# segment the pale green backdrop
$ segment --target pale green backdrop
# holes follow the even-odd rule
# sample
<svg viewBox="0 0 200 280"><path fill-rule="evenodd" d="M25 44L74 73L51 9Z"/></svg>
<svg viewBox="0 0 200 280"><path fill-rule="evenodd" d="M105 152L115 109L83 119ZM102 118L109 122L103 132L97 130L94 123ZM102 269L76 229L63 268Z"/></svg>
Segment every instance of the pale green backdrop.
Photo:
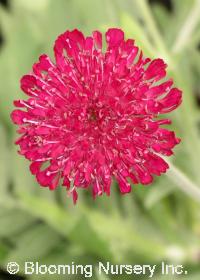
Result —
<svg viewBox="0 0 200 280"><path fill-rule="evenodd" d="M162 261L184 264L189 273L177 279L189 280L200 279L200 121L200 51L200 0L171 0L171 8L161 5L161 1L151 1L151 5L145 0L27 0L9 0L9 7L0 6L0 29L2 41L0 48L0 269L5 272L7 261L14 260L21 264L25 261L39 261L46 264L55 263L96 263L100 261L110 261L114 263L147 263L158 264ZM40 54L46 53L53 58L52 46L56 37L67 29L79 28L88 36L95 28L104 32L107 28L119 26L125 31L126 37L134 38L146 56L163 58L169 65L169 76L173 77L177 86L183 90L183 105L169 116L173 119L173 128L182 141L175 149L175 156L170 159L173 164L170 172L155 180L151 186L134 186L131 194L124 196L119 195L118 187L113 184L111 197L100 197L94 202L89 194L81 193L77 206L73 206L71 199L67 198L65 188L60 188L53 192L39 186L29 172L28 162L17 154L14 144L16 126L11 123L10 114L13 100L25 97L19 88L19 80L22 75L28 73ZM27 279L50 279L50 276L32 276ZM163 278L158 273L154 279L176 279L171 276ZM112 277L95 276L94 279L105 280ZM132 278L124 275L115 279L127 280ZM135 279L148 279L138 275ZM53 279L70 279L65 276Z"/></svg>

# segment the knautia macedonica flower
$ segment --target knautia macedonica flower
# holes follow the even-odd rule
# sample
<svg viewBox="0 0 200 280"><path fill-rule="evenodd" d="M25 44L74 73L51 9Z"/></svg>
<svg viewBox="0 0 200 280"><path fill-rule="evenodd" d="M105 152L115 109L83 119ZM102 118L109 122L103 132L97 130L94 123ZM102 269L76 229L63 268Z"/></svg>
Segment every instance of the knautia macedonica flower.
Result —
<svg viewBox="0 0 200 280"><path fill-rule="evenodd" d="M103 193L110 194L111 183L113 179L117 180L121 193L127 193L131 191L130 181L135 184L137 183L148 184L152 182L154 174L158 176L167 171L168 165L159 155L171 156L173 147L181 141L173 133L162 126L170 123L170 119L157 118L161 115L168 113L176 108L181 102L181 91L173 86L173 80L165 79L167 66L162 59L155 59L145 58L132 39L125 40L123 30L112 28L105 33L106 51L102 50L102 34L96 30L91 37L85 37L79 30L67 31L59 36L55 42L54 50L55 56L54 64L47 55L41 55L38 62L34 65L31 73L22 77L21 82L21 89L30 97L26 100L18 100L14 102L15 106L20 108L12 112L12 121L19 126L18 133L23 134L15 143L20 146L20 154L24 156L31 161L30 170L36 177L39 184L52 190L61 185L65 186L76 202L78 188L91 188L94 197Z"/></svg>

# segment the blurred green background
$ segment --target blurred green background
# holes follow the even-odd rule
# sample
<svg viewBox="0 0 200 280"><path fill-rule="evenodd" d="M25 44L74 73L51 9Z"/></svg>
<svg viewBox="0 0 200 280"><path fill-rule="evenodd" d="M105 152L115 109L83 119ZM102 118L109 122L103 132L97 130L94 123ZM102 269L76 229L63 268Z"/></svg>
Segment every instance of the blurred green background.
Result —
<svg viewBox="0 0 200 280"><path fill-rule="evenodd" d="M99 261L126 264L158 264L162 261L175 264L183 264L188 271L188 275L179 276L180 279L200 280L200 135L200 0L176 0L166 1L122 0L11 0L0 2L0 34L1 38L0 53L0 272L0 279L6 279L6 265L8 261L17 261L20 265L27 261L38 261L45 264L65 264L73 262L94 264ZM174 78L176 86L182 89L184 102L178 110L170 115L173 120L173 128L182 140L181 144L175 149L175 155L171 160L173 166L167 174L157 178L151 186L133 186L132 194L121 196L116 185L112 187L111 197L100 197L94 202L89 194L81 193L77 206L74 207L64 188L58 188L54 193L38 186L34 178L30 175L28 162L17 154L14 142L16 129L10 121L10 113L13 108L12 101L26 96L19 90L19 80L23 74L28 73L40 54L46 53L53 58L52 46L56 37L67 29L79 28L88 36L95 28L104 32L107 27L121 27L125 32L127 37L134 38L146 56L163 58L169 65L169 75ZM140 275L135 277L123 275L112 279L148 279ZM52 279L49 275L32 275L26 279ZM81 279L81 276L54 276L53 279ZM175 275L163 277L158 273L153 279L177 279ZM92 279L109 280L110 276L96 276ZM20 278L14 277L9 279L24 279L22 270Z"/></svg>

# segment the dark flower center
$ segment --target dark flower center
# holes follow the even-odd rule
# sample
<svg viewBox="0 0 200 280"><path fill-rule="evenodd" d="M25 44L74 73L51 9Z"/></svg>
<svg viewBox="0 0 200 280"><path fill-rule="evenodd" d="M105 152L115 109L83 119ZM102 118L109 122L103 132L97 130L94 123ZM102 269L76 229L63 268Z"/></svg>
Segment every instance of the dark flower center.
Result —
<svg viewBox="0 0 200 280"><path fill-rule="evenodd" d="M92 122L97 121L98 115L98 113L96 109L92 106L93 107L89 107L87 110L88 118L88 120Z"/></svg>
<svg viewBox="0 0 200 280"><path fill-rule="evenodd" d="M89 120L93 121L97 120L97 116L95 112L96 111L92 111L90 114Z"/></svg>

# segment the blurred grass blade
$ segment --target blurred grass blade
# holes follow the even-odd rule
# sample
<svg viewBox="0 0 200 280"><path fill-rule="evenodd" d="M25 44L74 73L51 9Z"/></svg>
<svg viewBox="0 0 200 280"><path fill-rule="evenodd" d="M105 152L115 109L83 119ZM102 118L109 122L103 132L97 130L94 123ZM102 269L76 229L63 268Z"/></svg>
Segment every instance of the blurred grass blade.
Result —
<svg viewBox="0 0 200 280"><path fill-rule="evenodd" d="M140 13L147 29L149 34L153 40L155 44L156 50L157 48L157 53L159 52L166 61L166 62L171 64L171 68L173 64L173 61L171 61L171 60L164 42L163 38L160 33L160 32L157 27L156 23L149 5L147 1L148 0L136 0L136 2L138 6L140 9Z"/></svg>
<svg viewBox="0 0 200 280"><path fill-rule="evenodd" d="M196 27L200 20L200 0L195 0L195 2L188 16L185 21L182 25L182 27L176 39L173 48L172 46L172 51L175 53L177 53L183 50L184 46L185 48L187 44L190 44L190 39L191 39Z"/></svg>
<svg viewBox="0 0 200 280"><path fill-rule="evenodd" d="M145 31L142 27L137 21L136 19L132 18L129 14L125 13L124 12L121 16L121 25L123 29L126 33L126 36L131 38L131 37L135 39L137 45L142 48L145 54L145 55L152 56L155 54L155 50L152 45L145 33Z"/></svg>

